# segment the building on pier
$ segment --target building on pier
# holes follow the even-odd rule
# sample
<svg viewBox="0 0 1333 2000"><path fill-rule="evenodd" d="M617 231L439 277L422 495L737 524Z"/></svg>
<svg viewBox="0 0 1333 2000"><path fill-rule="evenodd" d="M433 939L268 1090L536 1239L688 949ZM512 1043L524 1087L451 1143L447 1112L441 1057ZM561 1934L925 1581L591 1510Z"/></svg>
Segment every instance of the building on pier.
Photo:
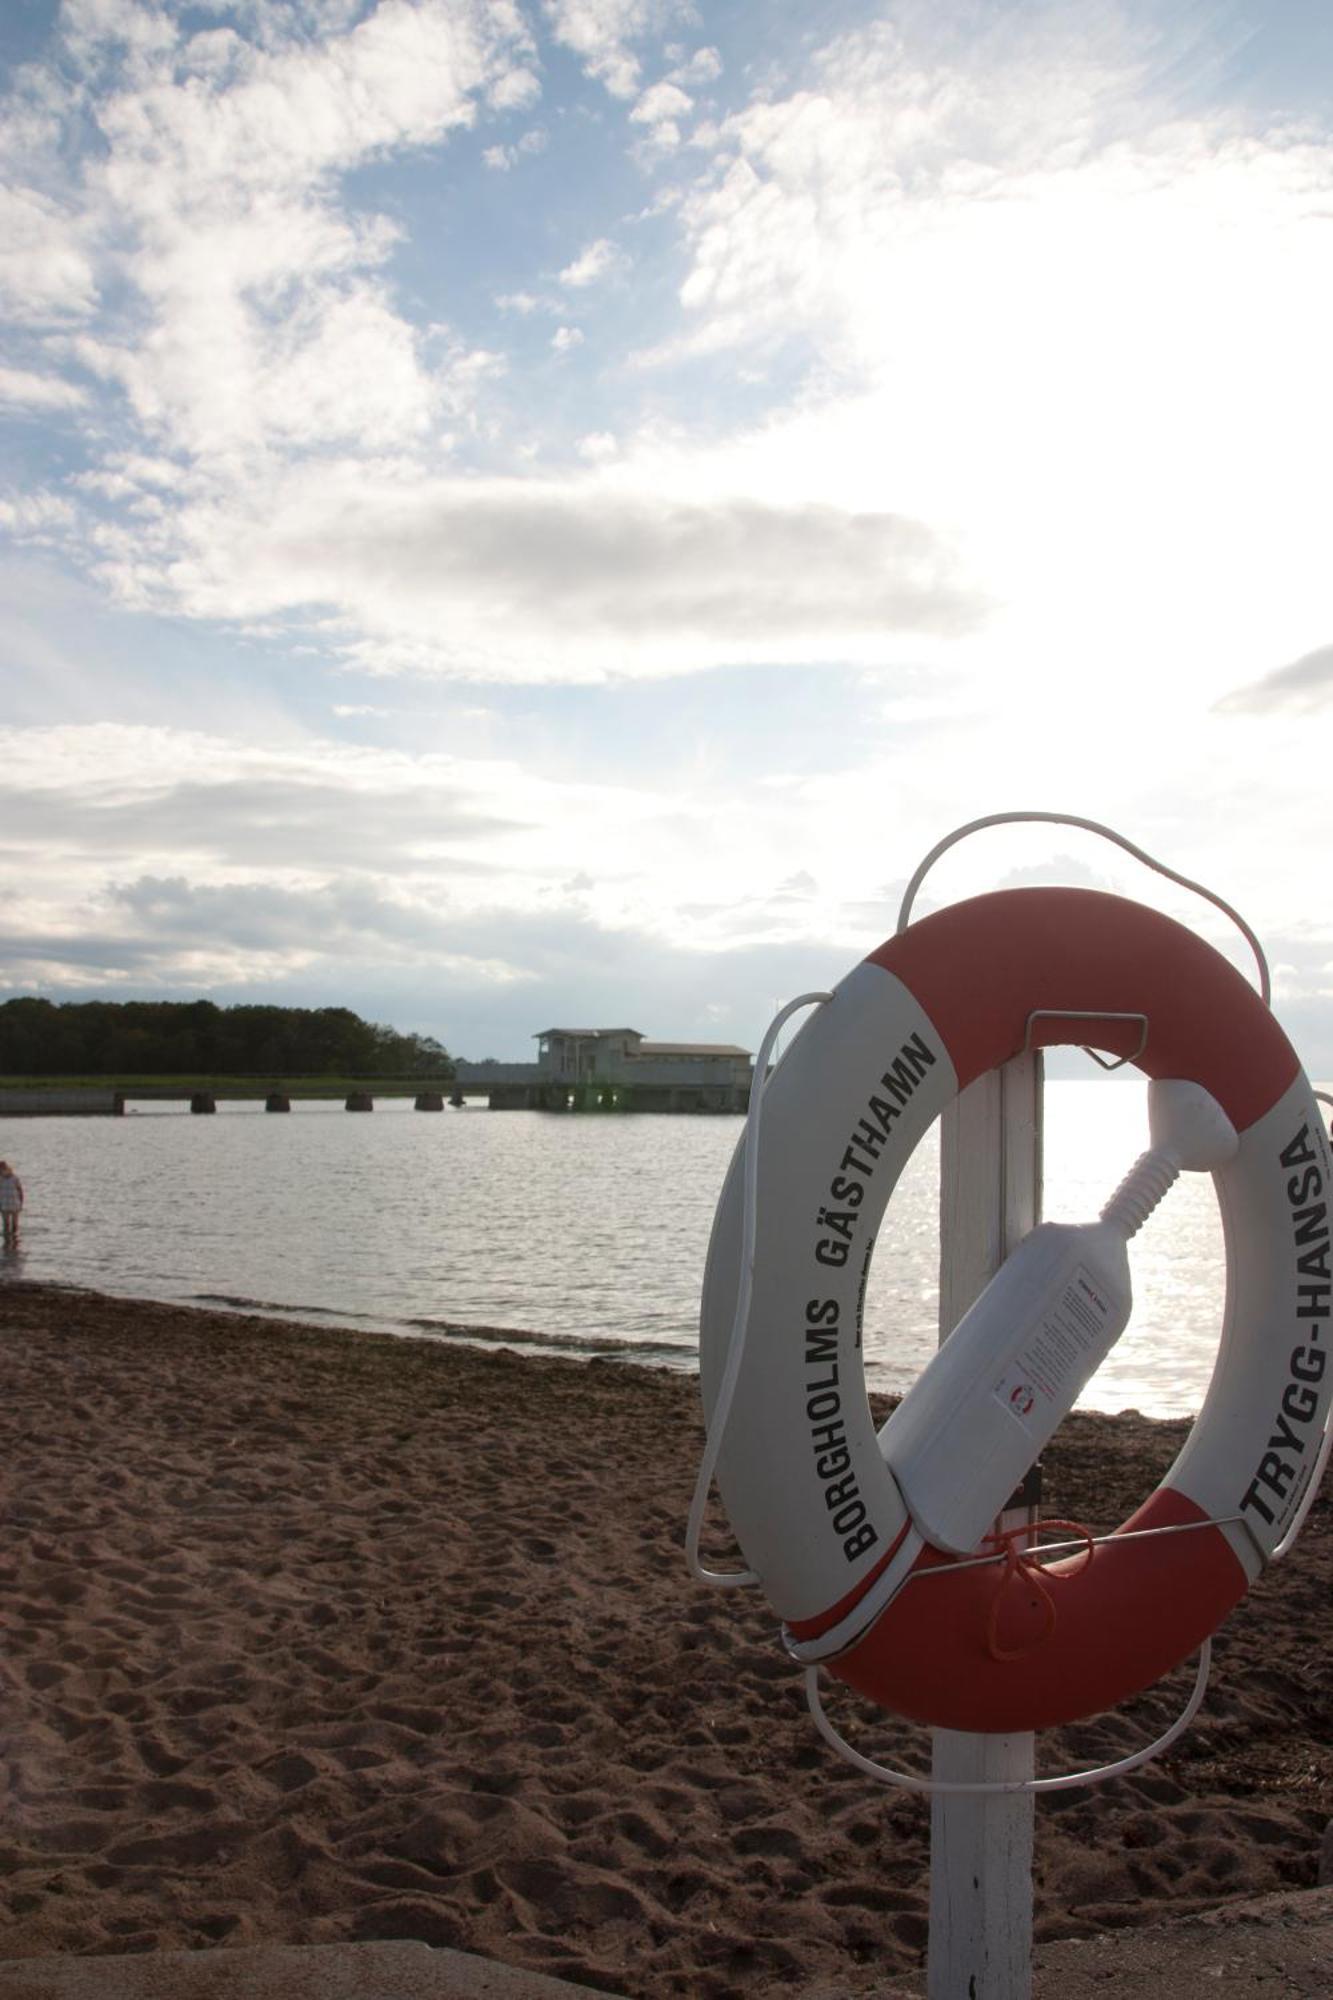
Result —
<svg viewBox="0 0 1333 2000"><path fill-rule="evenodd" d="M537 1033L538 1058L535 1063L456 1062L456 1085L460 1095L485 1093L492 1108L661 1111L744 1112L748 1103L753 1064L749 1052L734 1045L650 1041L634 1028L554 1028Z"/></svg>

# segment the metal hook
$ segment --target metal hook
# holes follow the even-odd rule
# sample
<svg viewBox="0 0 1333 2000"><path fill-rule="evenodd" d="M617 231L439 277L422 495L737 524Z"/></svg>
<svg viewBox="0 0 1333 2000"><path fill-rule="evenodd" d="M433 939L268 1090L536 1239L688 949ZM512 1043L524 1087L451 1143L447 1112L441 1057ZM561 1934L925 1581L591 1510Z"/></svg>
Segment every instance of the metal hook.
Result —
<svg viewBox="0 0 1333 2000"><path fill-rule="evenodd" d="M1140 1023L1140 1036L1137 1046L1130 1054L1108 1061L1093 1048L1081 1044L1083 1052L1087 1054L1105 1070L1112 1071L1137 1060L1145 1048L1149 1032L1149 1021L1147 1015L1140 1012L1126 1012L1053 1008L1031 1010L1027 1019L1022 1053L1028 1053L1032 1047L1033 1022L1042 1018L1070 1020L1126 1021Z"/></svg>

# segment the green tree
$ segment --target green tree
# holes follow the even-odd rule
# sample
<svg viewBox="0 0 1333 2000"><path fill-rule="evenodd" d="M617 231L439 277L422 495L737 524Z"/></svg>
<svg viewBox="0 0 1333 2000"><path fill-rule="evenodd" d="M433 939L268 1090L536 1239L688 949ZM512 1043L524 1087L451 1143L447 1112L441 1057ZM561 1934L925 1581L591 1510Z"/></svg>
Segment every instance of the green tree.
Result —
<svg viewBox="0 0 1333 2000"><path fill-rule="evenodd" d="M71 1075L184 1075L249 1077L318 1076L452 1076L454 1065L438 1040L366 1021L347 1008L302 1009L248 1004L223 1009L207 999L190 1002L65 1002L24 996L0 1004L0 1074L29 1077Z"/></svg>

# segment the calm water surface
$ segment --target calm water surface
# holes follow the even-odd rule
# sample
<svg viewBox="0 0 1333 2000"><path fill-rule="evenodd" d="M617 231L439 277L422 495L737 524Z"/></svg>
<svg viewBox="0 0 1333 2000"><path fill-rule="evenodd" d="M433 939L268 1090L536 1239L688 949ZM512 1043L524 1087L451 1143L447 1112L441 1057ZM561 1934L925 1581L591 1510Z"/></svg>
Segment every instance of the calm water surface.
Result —
<svg viewBox="0 0 1333 2000"><path fill-rule="evenodd" d="M66 1282L124 1295L234 1307L330 1323L454 1338L504 1328L509 1342L690 1368L695 1364L698 1294L714 1202L743 1122L737 1118L650 1116L580 1117L481 1110L418 1115L407 1100L381 1100L372 1115L347 1115L340 1102L300 1102L290 1115L265 1115L261 1104L224 1104L212 1118L144 1102L123 1119L4 1120L0 1138L29 1195L21 1251L0 1263L0 1275ZM1215 1359L1223 1296L1221 1227L1208 1177L1184 1176L1132 1247L1136 1302L1132 1324L1083 1397L1086 1406L1182 1415L1198 1407ZM937 1343L937 1147L932 1134L903 1175L883 1228L867 1294L865 1344L871 1386L905 1389ZM1059 1221L1091 1220L1147 1140L1145 1091L1138 1083L1093 1081L1047 1085L1045 1214Z"/></svg>

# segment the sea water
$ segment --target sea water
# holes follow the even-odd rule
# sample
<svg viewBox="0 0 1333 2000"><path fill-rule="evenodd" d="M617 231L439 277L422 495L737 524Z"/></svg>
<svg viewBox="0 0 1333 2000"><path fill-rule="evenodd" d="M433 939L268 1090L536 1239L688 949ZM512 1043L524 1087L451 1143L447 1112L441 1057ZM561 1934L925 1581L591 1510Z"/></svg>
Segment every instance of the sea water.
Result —
<svg viewBox="0 0 1333 2000"><path fill-rule="evenodd" d="M479 1106L421 1115L408 1099L378 1099L373 1114L347 1114L339 1101L295 1101L290 1115L265 1114L261 1103L220 1103L216 1116L191 1115L183 1105L132 1101L124 1118L1 1120L0 1143L24 1180L28 1198L19 1253L0 1260L0 1277L58 1281L108 1292L447 1339L504 1337L505 1343L689 1369L696 1365L698 1296L714 1202L744 1123L737 1117L492 1113ZM1082 1406L1176 1416L1197 1409L1214 1365L1224 1296L1221 1226L1209 1177L1184 1176L1131 1247L1135 1306L1129 1329L1083 1394ZM882 1229L866 1295L865 1352L870 1385L891 1391L908 1387L938 1342L938 1146L932 1134L904 1172ZM1060 1222L1092 1219L1148 1140L1144 1086L1112 1078L1046 1086L1044 1214Z"/></svg>

